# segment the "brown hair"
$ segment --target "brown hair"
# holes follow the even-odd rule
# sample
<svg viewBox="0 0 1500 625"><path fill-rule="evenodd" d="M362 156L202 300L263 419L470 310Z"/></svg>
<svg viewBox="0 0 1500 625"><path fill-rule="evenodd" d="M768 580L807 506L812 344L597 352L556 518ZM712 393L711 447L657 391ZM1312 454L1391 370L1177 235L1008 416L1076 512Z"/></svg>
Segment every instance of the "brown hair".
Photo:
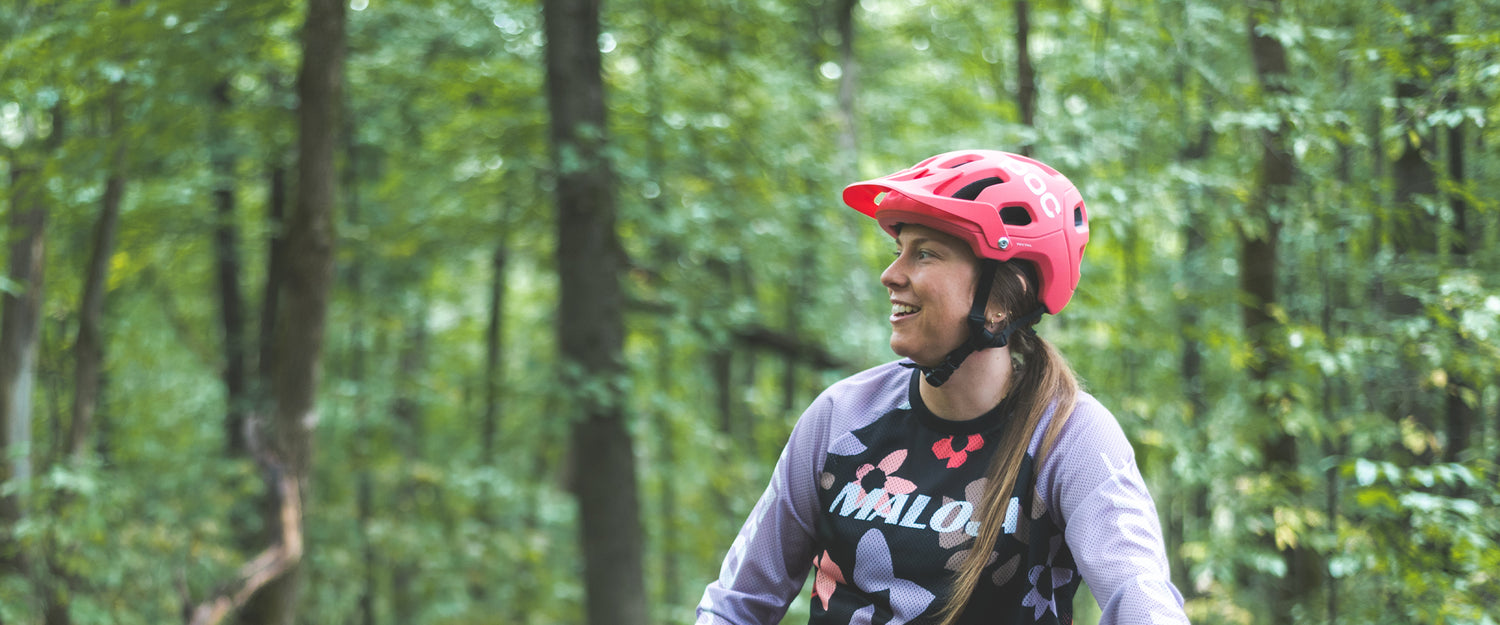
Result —
<svg viewBox="0 0 1500 625"><path fill-rule="evenodd" d="M963 614L970 597L979 586L983 571L998 540L1027 446L1045 414L1055 404L1055 409L1035 461L1038 471L1074 407L1079 386L1076 376L1060 353L1048 342L1022 328L1012 334L1009 344L1013 359L1019 360L1009 392L1015 393L1016 407L986 473L988 488L975 510L982 524L967 557L955 575L945 604L939 614L940 625L954 625ZM1036 284L1029 279L1020 263L1002 263L995 276L990 298L1011 320L1039 307Z"/></svg>

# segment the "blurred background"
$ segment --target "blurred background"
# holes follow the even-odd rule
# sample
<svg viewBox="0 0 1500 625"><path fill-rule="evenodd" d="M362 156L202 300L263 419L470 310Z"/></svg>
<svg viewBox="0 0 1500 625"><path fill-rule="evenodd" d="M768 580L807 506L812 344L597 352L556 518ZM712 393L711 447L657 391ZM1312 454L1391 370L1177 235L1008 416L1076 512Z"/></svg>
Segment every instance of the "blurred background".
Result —
<svg viewBox="0 0 1500 625"><path fill-rule="evenodd" d="M1500 181L1500 3L1493 0L1073 0L615 0L598 14L555 12L552 45L596 50L602 66L556 64L553 85L603 84L602 110L568 118L602 96L579 86L550 99L543 5L512 0L10 0L0 4L0 200L6 237L0 382L5 458L0 505L0 622L61 624L206 622L279 623L684 623L760 492L797 416L826 384L889 359L886 293L877 280L893 246L872 222L841 205L841 187L961 146L1027 152L1064 172L1082 189L1092 220L1081 288L1066 313L1039 325L1130 435L1158 506L1176 581L1196 621L1222 623L1496 623L1500 601L1500 260L1495 189ZM636 597L611 620L587 617L585 563ZM785 621L806 622L805 593ZM1098 611L1080 594L1082 623Z"/></svg>

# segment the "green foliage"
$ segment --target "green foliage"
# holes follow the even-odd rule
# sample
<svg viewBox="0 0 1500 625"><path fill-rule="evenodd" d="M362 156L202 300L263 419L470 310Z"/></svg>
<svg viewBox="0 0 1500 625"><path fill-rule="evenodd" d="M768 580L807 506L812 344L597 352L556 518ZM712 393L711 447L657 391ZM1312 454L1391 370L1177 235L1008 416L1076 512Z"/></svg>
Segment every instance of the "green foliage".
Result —
<svg viewBox="0 0 1500 625"><path fill-rule="evenodd" d="M1500 351L1497 123L1500 118L1500 6L1492 0L1452 4L1451 20L1424 4L1285 0L1279 10L1202 1L1032 3L1031 52L1039 87L1035 128L1019 123L1011 7L950 0L863 0L855 10L854 66L841 58L834 1L628 0L606 4L602 42L627 300L624 379L596 380L556 362L554 213L540 8L511 0L351 2L338 233L338 284L330 317L308 510L304 621L392 623L578 623L583 590L570 483L568 427L583 401L623 401L636 443L653 620L683 623L764 484L797 415L827 383L888 358L878 278L890 241L837 198L841 186L961 145L1017 149L1025 143L1081 186L1093 231L1081 287L1066 313L1040 325L1130 434L1164 522L1176 580L1196 621L1263 623L1267 581L1290 577L1288 550L1307 554L1319 578L1299 595L1298 622L1493 623L1500 563ZM73 623L162 623L226 587L260 547L262 476L252 461L225 454L224 340L216 294L213 190L233 191L250 344L256 344L269 252L270 173L295 163L299 9L283 2L59 1L0 5L0 164L41 171L49 213L46 302L32 421L34 478L3 487L26 497L27 518L10 531L35 558L27 571L0 576L0 622L40 622L46 590L62 590ZM112 145L126 145L127 194L109 284L105 381L94 458L76 464L61 453L69 420L79 293ZM1279 226L1273 339L1256 345L1244 330L1239 237L1272 231L1255 206L1260 131L1284 123L1298 175L1286 201L1268 210ZM1256 81L1246 24L1249 10L1288 51L1286 94L1270 97ZM1437 195L1397 198L1395 162L1414 144L1437 174ZM496 249L505 251L499 370L486 372L486 330ZM841 78L854 76L854 156L842 151ZM1294 466L1270 471L1264 442L1284 432L1297 440ZM494 446L486 457L482 427L490 375L498 384ZM1433 234L1421 250L1406 243L1420 225ZM1420 96L1395 98L1399 82L1423 86ZM785 621L806 622L806 592ZM1279 365L1260 381L1250 371L1267 360ZM117 132L107 120L112 101L123 111ZM1446 155L1464 148L1462 172ZM1462 431L1448 415L1472 416Z"/></svg>

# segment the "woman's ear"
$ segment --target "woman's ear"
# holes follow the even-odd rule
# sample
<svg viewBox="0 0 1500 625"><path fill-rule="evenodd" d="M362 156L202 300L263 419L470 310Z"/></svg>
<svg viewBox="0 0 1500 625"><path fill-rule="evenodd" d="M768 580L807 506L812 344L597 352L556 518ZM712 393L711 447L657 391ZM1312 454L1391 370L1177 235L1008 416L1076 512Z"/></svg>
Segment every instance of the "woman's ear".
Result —
<svg viewBox="0 0 1500 625"><path fill-rule="evenodd" d="M995 312L993 313L987 313L985 327L989 332L993 333L999 330L1004 324L1006 318L1005 313Z"/></svg>

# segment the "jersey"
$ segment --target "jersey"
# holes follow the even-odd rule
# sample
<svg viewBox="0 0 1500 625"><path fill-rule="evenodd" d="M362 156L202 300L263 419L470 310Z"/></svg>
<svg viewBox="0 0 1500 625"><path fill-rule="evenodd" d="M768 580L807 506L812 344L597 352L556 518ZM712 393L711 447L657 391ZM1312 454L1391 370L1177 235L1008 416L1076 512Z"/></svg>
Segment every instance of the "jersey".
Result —
<svg viewBox="0 0 1500 625"><path fill-rule="evenodd" d="M1008 401L975 420L950 422L933 415L920 400L918 373L893 362L856 374L826 389L800 417L767 486L729 550L717 581L708 586L698 608L698 625L755 625L776 624L813 570L811 625L933 623L946 598L952 576L968 556L982 521L975 515L988 485L985 475L1004 431L1018 419ZM1186 623L1181 595L1171 583L1155 506L1135 465L1133 451L1114 417L1089 394L1080 393L1073 411L1040 467L1034 461L1051 414L1031 434L999 538L960 622L967 623L1072 623L1072 598L1081 581L1087 580L1104 613L1100 623Z"/></svg>

